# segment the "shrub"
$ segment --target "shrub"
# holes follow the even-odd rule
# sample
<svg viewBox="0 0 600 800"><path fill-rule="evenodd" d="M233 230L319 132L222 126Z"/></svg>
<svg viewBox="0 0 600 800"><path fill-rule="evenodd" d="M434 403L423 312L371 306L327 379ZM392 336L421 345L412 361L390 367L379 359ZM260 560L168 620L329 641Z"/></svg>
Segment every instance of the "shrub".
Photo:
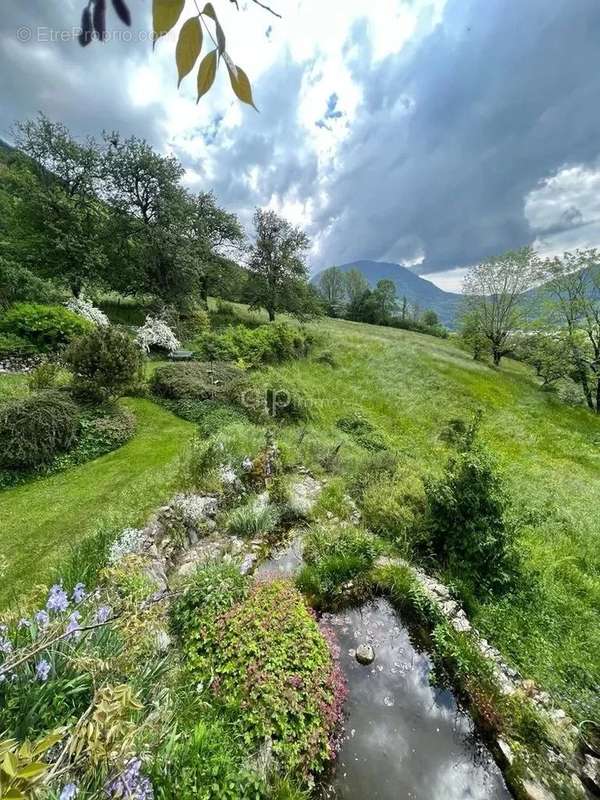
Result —
<svg viewBox="0 0 600 800"><path fill-rule="evenodd" d="M272 532L276 526L278 521L277 513L270 506L261 507L252 502L236 509L229 513L226 524L228 534L247 539L256 538Z"/></svg>
<svg viewBox="0 0 600 800"><path fill-rule="evenodd" d="M427 530L431 551L441 564L461 577L468 571L467 577L471 577L477 591L502 587L507 582L511 572L511 533L505 517L507 499L494 461L483 446L475 443L468 449L452 456L449 460L443 477L439 480L426 482L427 505Z"/></svg>
<svg viewBox="0 0 600 800"><path fill-rule="evenodd" d="M74 342L67 351L65 360L74 372L74 389L78 394L102 401L118 397L124 393L138 375L142 363L142 359L138 348L126 333L112 326L97 327Z"/></svg>
<svg viewBox="0 0 600 800"><path fill-rule="evenodd" d="M200 434L207 437L230 425L247 422L247 418L241 409L226 404L218 400L203 400L183 399L172 401L167 400L162 402L167 408L180 417L196 424Z"/></svg>
<svg viewBox="0 0 600 800"><path fill-rule="evenodd" d="M74 313L78 315L97 326L106 326L110 324L108 317L104 312L94 306L92 302L81 297L77 298L73 297L67 302L66 307Z"/></svg>
<svg viewBox="0 0 600 800"><path fill-rule="evenodd" d="M180 343L171 329L164 320L151 316L147 316L144 325L138 331L136 338L136 342L143 352L148 353L154 350L166 352L172 352L180 348Z"/></svg>
<svg viewBox="0 0 600 800"><path fill-rule="evenodd" d="M338 419L336 424L339 429L349 434L356 443L368 450L375 452L387 449L387 445L383 436L376 428L373 424L360 414L356 413L349 416Z"/></svg>
<svg viewBox="0 0 600 800"><path fill-rule="evenodd" d="M320 364L326 365L334 368L338 366L336 358L330 350L324 350L315 356L315 361Z"/></svg>
<svg viewBox="0 0 600 800"><path fill-rule="evenodd" d="M91 323L69 310L61 306L49 306L36 304L18 303L7 310L0 321L0 330L5 333L12 334L28 341L41 351L52 351L57 350L69 344L74 339L93 329Z"/></svg>
<svg viewBox="0 0 600 800"><path fill-rule="evenodd" d="M60 302L63 294L49 282L40 278L29 270L15 263L0 256L0 308L7 308L14 303L23 301L48 304Z"/></svg>
<svg viewBox="0 0 600 800"><path fill-rule="evenodd" d="M31 392L36 392L54 389L58 381L61 369L59 365L55 362L50 361L46 361L41 364L28 375L27 383Z"/></svg>
<svg viewBox="0 0 600 800"><path fill-rule="evenodd" d="M219 582L215 585L213 570L213 586L203 586L201 593L194 589L199 601L196 614L186 613L184 646L188 665L196 681L209 685L213 697L235 719L242 738L255 752L270 738L278 772L304 780L322 772L335 751L336 730L341 718L344 684L325 639L299 593L286 581L257 582L244 599L231 604L231 577L224 593Z"/></svg>
<svg viewBox="0 0 600 800"><path fill-rule="evenodd" d="M370 454L366 459L362 460L352 475L349 484L349 488L352 495L359 501L361 501L369 485L385 479L391 479L398 467L398 457L391 451L384 450Z"/></svg>
<svg viewBox="0 0 600 800"><path fill-rule="evenodd" d="M279 378L273 379L268 375L261 375L250 385L241 383L235 388L233 399L246 410L252 418L262 421L269 417L277 420L295 422L310 419L309 401L304 393L298 387Z"/></svg>
<svg viewBox="0 0 600 800"><path fill-rule="evenodd" d="M242 378L243 372L232 365L221 363L207 363L191 362L169 364L158 368L154 373L150 381L151 391L159 397L172 400L191 399L200 400L219 399L227 396L233 384Z"/></svg>
<svg viewBox="0 0 600 800"><path fill-rule="evenodd" d="M368 485L362 497L361 508L365 525L371 530L379 535L393 540L408 557L422 539L426 506L425 488L419 475L406 468L401 468L392 476L377 480Z"/></svg>
<svg viewBox="0 0 600 800"><path fill-rule="evenodd" d="M34 468L48 463L59 453L67 450L75 443L79 426L78 408L68 397L56 392L45 392L0 406L0 466L21 469Z"/></svg>
<svg viewBox="0 0 600 800"><path fill-rule="evenodd" d="M252 328L241 325L230 326L222 332L208 334L200 340L198 348L201 357L211 360L240 361L252 366L263 364L276 363L305 356L309 347L309 339L301 329L281 322Z"/></svg>
<svg viewBox="0 0 600 800"><path fill-rule="evenodd" d="M33 354L36 350L35 346L27 340L13 334L8 333L4 334L0 333L0 358L24 358Z"/></svg>
<svg viewBox="0 0 600 800"><path fill-rule="evenodd" d="M314 527L305 539L304 556L306 564L298 575L297 584L300 589L314 598L316 604L329 606L334 604L343 597L345 588L349 581L353 581L352 596L363 595L371 591L367 575L382 547L380 542L370 534L356 527L346 525L341 527Z"/></svg>

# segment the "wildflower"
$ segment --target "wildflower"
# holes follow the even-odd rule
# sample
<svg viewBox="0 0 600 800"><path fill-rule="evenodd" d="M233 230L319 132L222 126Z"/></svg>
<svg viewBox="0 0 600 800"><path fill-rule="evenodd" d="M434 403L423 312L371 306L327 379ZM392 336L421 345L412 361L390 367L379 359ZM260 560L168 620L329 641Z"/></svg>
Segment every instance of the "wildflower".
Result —
<svg viewBox="0 0 600 800"><path fill-rule="evenodd" d="M59 796L59 800L74 800L78 792L77 784L69 783L64 786Z"/></svg>
<svg viewBox="0 0 600 800"><path fill-rule="evenodd" d="M36 677L39 681L43 682L47 681L51 668L51 666L47 660L43 659L37 663L36 668Z"/></svg>
<svg viewBox="0 0 600 800"><path fill-rule="evenodd" d="M5 636L8 631L8 626L5 624L0 624L0 636Z"/></svg>
<svg viewBox="0 0 600 800"><path fill-rule="evenodd" d="M40 610L40 611L36 613L35 618L36 623L39 628L43 629L47 627L49 623L49 617L48 613L44 610Z"/></svg>
<svg viewBox="0 0 600 800"><path fill-rule="evenodd" d="M10 655L13 650L13 646L11 642L6 638L0 636L0 652L6 655Z"/></svg>
<svg viewBox="0 0 600 800"><path fill-rule="evenodd" d="M30 620L26 618L21 618L18 623L18 628L21 629L30 628L31 626L31 620Z"/></svg>
<svg viewBox="0 0 600 800"><path fill-rule="evenodd" d="M80 582L76 584L74 588L72 598L76 605L84 600L86 596L85 588L85 584Z"/></svg>
<svg viewBox="0 0 600 800"><path fill-rule="evenodd" d="M96 615L96 621L101 624L106 622L112 614L112 609L108 606L102 606L97 609Z"/></svg>
<svg viewBox="0 0 600 800"><path fill-rule="evenodd" d="M80 625L81 615L77 610L71 614L69 618L69 622L66 629L66 633L73 635L74 638L78 638L81 634L81 627Z"/></svg>
<svg viewBox="0 0 600 800"><path fill-rule="evenodd" d="M69 602L68 597L61 584L56 584L51 588L46 607L48 611L63 612L67 609Z"/></svg>
<svg viewBox="0 0 600 800"><path fill-rule="evenodd" d="M150 780L141 773L141 759L132 758L125 766L123 772L112 781L108 783L105 789L106 795L110 798L128 798L131 800L154 800L153 788Z"/></svg>

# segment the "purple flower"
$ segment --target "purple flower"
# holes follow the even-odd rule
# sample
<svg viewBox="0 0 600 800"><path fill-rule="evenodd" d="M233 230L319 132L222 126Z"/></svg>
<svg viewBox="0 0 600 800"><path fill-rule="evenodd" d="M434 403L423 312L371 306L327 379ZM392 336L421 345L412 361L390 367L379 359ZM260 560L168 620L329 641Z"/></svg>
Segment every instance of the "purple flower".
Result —
<svg viewBox="0 0 600 800"><path fill-rule="evenodd" d="M67 609L69 602L68 597L61 584L56 584L51 588L46 607L48 611L63 612Z"/></svg>
<svg viewBox="0 0 600 800"><path fill-rule="evenodd" d="M70 615L68 624L65 633L73 635L74 638L78 638L81 634L80 625L81 615L77 610Z"/></svg>
<svg viewBox="0 0 600 800"><path fill-rule="evenodd" d="M135 758L127 762L123 771L119 776L107 784L105 791L108 798L128 798L128 800L154 800L153 788L150 780L141 773L141 760Z"/></svg>
<svg viewBox="0 0 600 800"><path fill-rule="evenodd" d="M18 627L19 629L30 628L31 624L31 620L30 620L26 618L21 618L18 623Z"/></svg>
<svg viewBox="0 0 600 800"><path fill-rule="evenodd" d="M97 609L96 615L96 621L101 624L106 622L112 615L112 611L111 607L107 606L102 606Z"/></svg>
<svg viewBox="0 0 600 800"><path fill-rule="evenodd" d="M74 588L72 598L76 605L84 600L86 596L85 586L82 582L76 584Z"/></svg>
<svg viewBox="0 0 600 800"><path fill-rule="evenodd" d="M77 784L69 783L64 786L59 796L59 800L74 800L78 792Z"/></svg>
<svg viewBox="0 0 600 800"><path fill-rule="evenodd" d="M43 682L47 681L51 668L49 662L43 659L37 663L36 668L36 676L37 680Z"/></svg>
<svg viewBox="0 0 600 800"><path fill-rule="evenodd" d="M35 618L36 623L39 628L43 629L47 627L49 623L49 617L48 613L44 610L40 610L40 611L36 613Z"/></svg>

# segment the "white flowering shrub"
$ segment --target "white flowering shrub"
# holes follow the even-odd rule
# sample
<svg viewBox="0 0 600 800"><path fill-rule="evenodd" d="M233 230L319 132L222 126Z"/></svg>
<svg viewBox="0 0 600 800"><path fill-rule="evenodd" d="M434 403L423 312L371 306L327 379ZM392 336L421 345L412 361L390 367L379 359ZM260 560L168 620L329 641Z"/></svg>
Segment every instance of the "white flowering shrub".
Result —
<svg viewBox="0 0 600 800"><path fill-rule="evenodd" d="M139 529L129 528L125 528L112 545L108 555L108 560L110 564L116 564L125 556L142 552L144 544L144 531Z"/></svg>
<svg viewBox="0 0 600 800"><path fill-rule="evenodd" d="M151 316L147 316L144 325L138 331L136 338L136 342L145 353L149 352L151 348L157 348L172 352L180 348L180 343L171 329L164 320Z"/></svg>
<svg viewBox="0 0 600 800"><path fill-rule="evenodd" d="M81 297L77 298L73 297L66 303L66 307L71 311L85 319L100 327L109 326L109 319L100 309L96 307L89 301Z"/></svg>

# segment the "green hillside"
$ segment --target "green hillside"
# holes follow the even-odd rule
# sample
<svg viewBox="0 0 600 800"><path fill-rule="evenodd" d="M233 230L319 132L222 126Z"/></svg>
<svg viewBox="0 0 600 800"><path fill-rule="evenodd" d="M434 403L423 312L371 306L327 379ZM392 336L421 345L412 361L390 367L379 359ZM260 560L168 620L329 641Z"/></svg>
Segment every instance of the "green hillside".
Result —
<svg viewBox="0 0 600 800"><path fill-rule="evenodd" d="M600 632L598 624L600 597L600 419L582 408L569 408L539 388L529 368L506 360L498 370L474 361L451 342L397 330L330 320L317 326L340 365L336 369L301 360L270 370L274 387L295 384L305 392L311 403L312 422L303 443L306 460L316 465L326 441L331 448L341 441L339 471L348 475L368 455L336 427L336 420L358 410L386 433L415 473L438 473L448 458L448 449L438 434L451 418L466 418L477 408L483 409L482 438L499 460L520 523L519 548L526 572L520 590L470 608L477 626L525 674L558 694L580 717L591 716L600 674ZM288 443L293 447L298 431L287 431Z"/></svg>

